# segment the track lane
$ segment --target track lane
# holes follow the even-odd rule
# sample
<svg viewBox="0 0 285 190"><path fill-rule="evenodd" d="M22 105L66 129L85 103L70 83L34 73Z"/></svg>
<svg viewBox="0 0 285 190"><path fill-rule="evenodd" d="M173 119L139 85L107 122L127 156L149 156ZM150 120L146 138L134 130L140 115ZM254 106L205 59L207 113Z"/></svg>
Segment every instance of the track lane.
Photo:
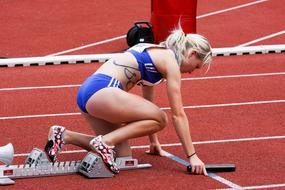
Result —
<svg viewBox="0 0 285 190"><path fill-rule="evenodd" d="M110 0L107 5L113 8L106 8L106 1L93 1L87 0L83 3L79 1L73 0L67 2L63 1L54 4L52 0L43 1L43 2L21 1L10 1L4 2L0 8L0 18L10 22L1 22L3 28L0 32L1 40L1 56L13 57L46 55L98 41L119 36L126 33L136 20L149 20L150 4L148 1L135 1L121 0L123 1ZM105 49L105 53L108 50L111 52L117 50L118 46L114 46L110 49ZM110 15L117 15L110 19ZM140 7L138 10L132 7ZM123 46L126 46L125 41Z"/></svg>
<svg viewBox="0 0 285 190"><path fill-rule="evenodd" d="M63 2L50 6L44 6L50 2L38 3L33 3L32 9L29 1L23 2L12 1L8 3L4 3L1 7L0 16L5 20L9 20L12 22L4 22L3 28L0 32L0 36L5 39L2 43L2 56L13 57L46 55L98 41L125 34L135 21L142 20L149 20L150 10L150 3L142 1L138 2L122 1L119 3L115 1L109 3L115 8L105 9L105 3L88 1L84 4L74 1L67 3ZM198 15L220 10L255 1L245 0L233 1L221 0L223 1L212 2L198 1ZM120 51L127 47L125 40L120 40L112 43L76 52L76 54L83 53L95 53ZM115 13L116 17L111 20L106 16ZM12 13L21 11L20 17ZM112 28L111 33L105 29L110 27ZM132 9L132 7L140 7L137 9ZM11 46L11 41L16 42ZM65 28L70 32L64 32ZM44 44L44 48L39 48ZM56 13L56 17L52 15ZM83 24L80 20L84 20ZM32 16L37 15L36 18ZM65 15L70 15L69 17Z"/></svg>
<svg viewBox="0 0 285 190"><path fill-rule="evenodd" d="M281 118L284 118L284 104L265 104L263 105L245 106L237 107L217 108L195 109L187 109L186 112L189 118L193 141L201 141L225 139L230 139L254 137L275 136L284 135L285 131L284 127L285 121ZM1 121L2 137L0 140L0 144L5 144L11 141L15 146L16 153L25 153L30 151L34 147L43 148L46 142L46 137L50 126L57 124L65 126L71 130L89 134L94 134L82 116L69 116L65 117L50 117L44 118L22 119ZM161 143L166 144L179 142L170 118L168 126L163 131L159 133ZM145 137L131 140L131 145L147 145L149 140ZM67 149L75 149L75 147L68 146ZM169 118L171 112L167 111ZM21 134L22 138L18 135Z"/></svg>
<svg viewBox="0 0 285 190"><path fill-rule="evenodd" d="M65 177L65 182L64 179L62 183L65 183L66 181L66 180L70 180L70 178L66 178ZM34 180L29 180L31 185L33 185L32 182L33 184ZM48 184L53 186L55 184L50 182L52 181L47 182L50 183ZM56 120L50 120L50 123L54 122ZM193 187L197 187L201 184L197 184ZM150 184L150 187L153 188L153 184ZM164 175L165 173L165 172L162 174L158 174L160 175ZM139 177L137 176L137 175L133 177L135 178ZM94 187L94 183L92 183L92 187ZM131 186L133 184L128 184L128 186ZM129 179L129 175L127 175L128 180ZM40 182L44 182L42 180L44 179L40 179L42 181ZM90 185L91 187L91 183L87 183ZM213 186L208 187L211 188L213 188ZM190 181L187 181L187 185L189 182ZM166 180L164 179L159 179L162 180ZM23 187L24 187L24 183L22 186ZM149 175L151 176L154 174ZM25 181L27 180L22 180L24 181L27 182ZM62 122L65 123L65 121ZM146 176L141 176L144 177ZM97 184L97 179L96 182ZM186 188L189 186L185 187ZM165 187L168 188L170 187ZM40 124L40 122L38 123ZM40 126L42 125L38 125ZM33 140L32 138L31 140ZM185 178L184 176L183 178ZM57 177L56 179L58 179ZM195 179L194 181L196 181ZM134 183L136 183L135 181ZM25 186L26 184L25 182ZM82 187L81 185L80 187ZM158 186L157 188L159 188ZM206 186L205 188L207 188ZM254 69L253 68L253 70L254 70ZM283 71L284 71L284 70L283 69ZM210 112L210 114L211 114L211 113ZM73 121L74 121L74 120L73 119ZM281 130L281 132L282 132L282 131ZM34 132L34 134L35 134L35 133ZM283 132L283 134L284 134L284 133ZM167 163L166 162L166 164L167 164ZM172 175L172 172L171 173ZM137 174L137 173L136 172L136 174ZM47 180L48 180L48 179L47 178ZM74 179L74 181L75 181L75 180ZM199 180L198 181L199 183ZM106 181L105 180L105 182L106 182ZM204 181L203 180L203 182L204 182ZM100 183L100 182L99 181L99 183ZM271 183L271 182L270 181L270 183ZM18 183L18 185L19 185L19 184ZM77 185L77 184L76 183L76 185ZM49 187L50 187L50 186L49 185ZM89 186L88 185L88 187L89 187ZM105 186L104 185L104 187L105 187ZM143 187L144 187L144 186L143 185ZM215 187L215 186L214 185L214 187ZM35 186L35 188L36 188L36 187Z"/></svg>
<svg viewBox="0 0 285 190"><path fill-rule="evenodd" d="M255 0L241 0L237 1L231 0L232 1L227 0L211 1L203 0L199 0L197 4L197 15L201 15L209 13L209 12L213 12L237 6L253 2L255 2Z"/></svg>
<svg viewBox="0 0 285 190"><path fill-rule="evenodd" d="M1 82L0 84L1 88L6 87L19 87L32 86L55 85L62 85L76 83L78 84L83 82L88 76L95 72L102 63L96 63L92 64L88 64L66 65L40 66L32 67L21 67L5 68L1 68L1 77L0 75Z"/></svg>
<svg viewBox="0 0 285 190"><path fill-rule="evenodd" d="M280 35L270 39L264 40L253 45L266 45L281 44L285 44L285 34L281 35Z"/></svg>
<svg viewBox="0 0 285 190"><path fill-rule="evenodd" d="M284 174L285 165L284 160L285 152L283 151L285 140L281 140L264 141L246 142L240 142L228 144L214 144L205 146L201 145L196 145L196 149L202 159L207 163L236 163L236 172L226 173L220 173L219 175L224 178L233 182L241 186L250 186L272 184L280 184L284 183L284 179L282 177ZM174 153L185 160L184 154L174 148L168 148L169 152Z"/></svg>
<svg viewBox="0 0 285 190"><path fill-rule="evenodd" d="M237 167L237 171L233 173L218 174L224 178L242 186L247 186L277 183L284 183L278 176L283 172L285 166L283 162L284 152L282 151L284 143L284 139L282 140L259 141L253 142L243 142L219 144L196 145L196 150L205 163L235 163ZM225 186L216 182L208 180L209 179L202 176L185 176L185 168L182 166L165 158L161 158L148 156L143 153L143 150L134 150L134 157L140 158L140 162L148 162L153 163L154 169L123 172L108 182L114 185L120 182L123 185L128 185L128 187L135 183L141 177L146 180L155 174L157 180L161 181L165 180L169 182L158 184L158 188L164 187L165 184L171 187L169 183L172 183L174 179L180 182L175 184L175 188L181 188L185 186L198 186L205 189L214 188L225 188ZM61 184L66 180L78 181L78 184L74 184L73 187L77 187L77 185L89 185L93 180L89 180L77 175L61 177L56 177L58 183L57 186L61 187ZM173 147L165 147L167 151L185 159L184 155L181 148ZM81 159L85 154L67 154L61 156L60 160L68 160ZM40 178L36 181L40 181L44 186L53 187L54 183L50 184L52 178ZM30 187L35 186L34 179L28 179L26 180L17 180L17 185L24 183ZM102 180L98 179L92 187L100 187L106 183L106 179ZM144 184L142 187L146 188L150 184ZM172 172L172 175L164 175L168 173ZM272 163L272 157L276 160ZM247 176L255 176L254 178L250 178ZM17 186L12 186L11 189Z"/></svg>
<svg viewBox="0 0 285 190"><path fill-rule="evenodd" d="M284 20L284 8L281 1L268 1L252 6L218 15L206 19L202 19L197 23L198 33L206 36L212 43L212 47L229 47L234 46L238 44L242 44L264 36L284 30L284 25L281 20ZM264 22L264 16L266 13L266 20L270 20L270 22Z"/></svg>
<svg viewBox="0 0 285 190"><path fill-rule="evenodd" d="M182 95L184 104L184 106L195 105L205 105L229 103L250 102L255 101L278 100L285 99L284 93L285 89L285 77L282 75L276 75L276 76L244 78L240 78L237 80L236 78L190 81L183 81ZM70 113L79 112L76 103L76 95L78 90L78 86L73 88L45 89L14 91L4 91L0 92L1 100L0 117L42 114ZM167 98L166 83L163 83L160 88L156 89L155 102L159 107L170 107ZM141 95L139 89L138 89L132 93ZM206 95L210 93L212 95Z"/></svg>

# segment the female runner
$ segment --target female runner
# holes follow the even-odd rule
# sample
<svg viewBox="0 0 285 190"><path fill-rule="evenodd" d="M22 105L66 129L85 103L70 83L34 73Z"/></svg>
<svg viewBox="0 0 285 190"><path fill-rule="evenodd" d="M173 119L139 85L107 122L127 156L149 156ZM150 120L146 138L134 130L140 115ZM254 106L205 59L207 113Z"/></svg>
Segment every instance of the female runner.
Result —
<svg viewBox="0 0 285 190"><path fill-rule="evenodd" d="M201 161L196 153L191 139L188 120L183 108L181 93L181 73L189 73L211 63L211 47L207 39L200 35L196 34L185 34L180 27L171 33L165 41L159 45L141 43L135 46L109 60L105 63L81 85L77 97L77 103L83 115L91 125L92 129L96 132L97 137L67 130L61 126L53 126L50 130L47 144L45 149L52 161L55 161L59 152L64 144L71 144L79 146L88 151L92 150L100 155L108 168L115 173L119 173L119 170L114 160L114 146L118 156L131 156L131 151L126 140L134 138L148 135L150 140L150 148L149 153L155 154L163 156L163 151L160 146L159 142L155 133L163 129L167 124L167 114L152 102L153 96L153 86L159 85L166 78L168 100L171 108L173 124L177 134L181 142L185 153L192 167L193 173L207 175L204 163ZM142 85L144 98L127 92L137 84Z"/></svg>

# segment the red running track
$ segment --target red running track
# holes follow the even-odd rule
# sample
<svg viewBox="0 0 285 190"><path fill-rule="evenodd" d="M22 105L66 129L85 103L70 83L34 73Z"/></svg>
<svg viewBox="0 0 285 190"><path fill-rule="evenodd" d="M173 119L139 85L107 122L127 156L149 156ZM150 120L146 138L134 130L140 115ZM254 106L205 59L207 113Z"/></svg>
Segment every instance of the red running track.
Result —
<svg viewBox="0 0 285 190"><path fill-rule="evenodd" d="M118 36L123 35L134 21L148 19L149 3L142 1L115 1L111 2L113 8L105 10L106 2L87 2L87 6L75 1L61 2L47 6L43 3L36 3L12 1L3 3L0 9L0 17L12 21L5 23L0 35L4 40L0 47L2 55L10 57L45 55ZM271 137L284 135L285 103L272 103L255 105L208 108L185 109L190 119L193 142L229 139L236 139L236 142L218 143L203 142L207 144L195 145L200 157L207 163L227 163L231 162L237 164L237 172L219 175L241 186L249 186L269 184L285 184L282 178L285 174L284 155L284 138L269 140L252 140L244 142L240 142L239 138ZM46 117L23 119L2 119L8 116L78 112L75 101L77 87L68 88L4 91L3 88L64 85L73 84L78 85L98 68L97 64L80 65L70 65L18 68L1 68L0 82L0 125L2 137L0 141L1 145L11 141L15 145L16 153L27 153L34 147L42 148L45 144L47 131L50 126L56 124L67 126L71 129L92 134L83 118L78 115L74 116ZM6 189L38 189L38 181L44 189L62 188L107 189L135 189L190 189L203 189L226 188L227 186L210 178L200 176L186 175L184 167L166 158L155 157L144 154L145 149L134 149L134 155L142 162L151 162L154 167L148 170L132 171L123 172L111 180L89 180L77 175L69 176L22 180L17 180L17 184ZM284 5L279 1L266 1L261 3L216 15L198 19L198 32L207 36L211 41L214 47L235 46L284 30L283 22ZM183 96L185 105L201 105L271 100L284 100L284 74L270 76L246 77L183 81ZM285 73L284 54L215 58L211 69L207 76L222 76L267 73ZM198 5L198 15L227 8L254 1L245 0L233 1L223 0L215 2L209 2L201 0ZM115 42L73 52L75 54L116 52L127 48L123 39ZM163 144L178 142L171 121L168 127L158 135ZM156 103L163 107L168 106L164 84L157 89ZM255 44L276 44L285 42L284 34ZM62 154L60 158L64 160L71 160L80 159L86 154L82 153ZM182 147L164 147L169 152L184 158ZM131 145L148 145L147 138L139 138L131 141ZM203 77L203 70L183 77ZM25 157L16 157L15 163L21 163ZM71 146L66 146L65 150L73 150L78 148ZM138 88L132 91L135 95L140 93ZM116 14L115 18L110 19L110 13ZM266 19L272 22L264 22L264 14ZM78 11L71 8L76 5ZM139 5L142 9L133 9ZM23 13L15 15L14 11ZM11 41L17 42L11 46Z"/></svg>

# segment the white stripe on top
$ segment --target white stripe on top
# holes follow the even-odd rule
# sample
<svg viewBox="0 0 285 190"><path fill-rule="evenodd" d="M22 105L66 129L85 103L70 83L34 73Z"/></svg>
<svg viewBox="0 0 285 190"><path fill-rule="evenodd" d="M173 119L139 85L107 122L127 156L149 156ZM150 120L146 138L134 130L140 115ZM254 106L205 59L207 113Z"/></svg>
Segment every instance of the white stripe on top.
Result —
<svg viewBox="0 0 285 190"><path fill-rule="evenodd" d="M116 87L117 87L117 86L119 82L119 81L115 79L115 82L113 86Z"/></svg>
<svg viewBox="0 0 285 190"><path fill-rule="evenodd" d="M110 87L114 79L113 76L108 85L108 87Z"/></svg>

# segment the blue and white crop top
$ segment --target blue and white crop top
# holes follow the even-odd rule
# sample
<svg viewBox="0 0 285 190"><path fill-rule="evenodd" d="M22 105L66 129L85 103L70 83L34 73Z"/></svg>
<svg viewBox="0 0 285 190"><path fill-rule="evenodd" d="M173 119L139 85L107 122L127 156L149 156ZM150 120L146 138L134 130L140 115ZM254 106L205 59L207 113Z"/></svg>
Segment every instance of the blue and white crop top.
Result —
<svg viewBox="0 0 285 190"><path fill-rule="evenodd" d="M138 85L153 86L158 84L162 82L163 81L163 77L161 73L158 71L151 58L148 52L147 51L148 48L155 47L166 48L163 46L152 44L145 43L141 43L134 46L126 51L132 53L136 59L138 63L141 76L141 80L137 83Z"/></svg>

